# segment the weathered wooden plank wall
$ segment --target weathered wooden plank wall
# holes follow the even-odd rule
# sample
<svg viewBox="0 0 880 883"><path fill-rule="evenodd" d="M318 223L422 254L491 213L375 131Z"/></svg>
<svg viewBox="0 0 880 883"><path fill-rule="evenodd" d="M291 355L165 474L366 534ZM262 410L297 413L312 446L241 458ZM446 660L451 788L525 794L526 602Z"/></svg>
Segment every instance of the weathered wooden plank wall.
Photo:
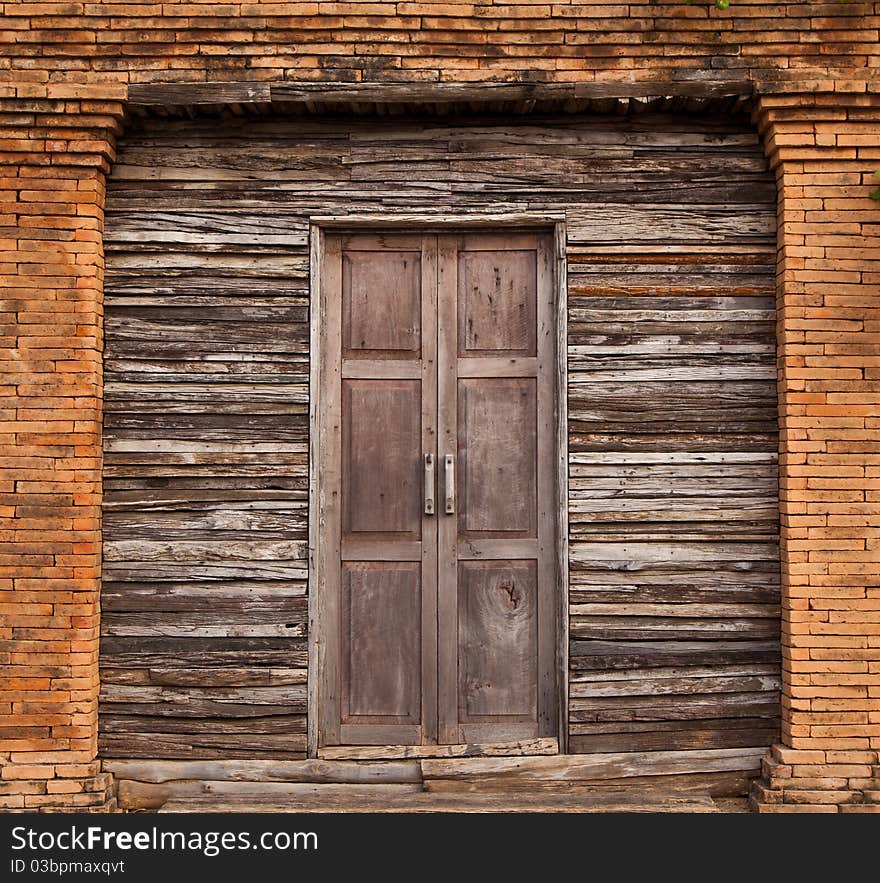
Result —
<svg viewBox="0 0 880 883"><path fill-rule="evenodd" d="M570 749L577 752L764 746L776 735L779 706L779 650L774 319L775 191L756 137L742 119L645 115L502 119L461 122L321 121L306 119L145 120L126 135L110 182L106 231L105 491L101 751L115 757L298 757L305 751L308 290L308 217L341 214L565 212L568 224L571 598Z"/></svg>

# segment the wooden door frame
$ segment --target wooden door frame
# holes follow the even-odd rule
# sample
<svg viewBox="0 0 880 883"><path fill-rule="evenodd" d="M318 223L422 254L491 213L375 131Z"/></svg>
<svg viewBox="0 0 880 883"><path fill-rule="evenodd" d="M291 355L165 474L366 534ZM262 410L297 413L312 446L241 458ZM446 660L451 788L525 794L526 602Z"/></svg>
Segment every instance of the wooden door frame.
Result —
<svg viewBox="0 0 880 883"><path fill-rule="evenodd" d="M567 753L568 731L568 639L569 627L568 494L567 347L567 295L566 220L563 213L542 214L488 214L439 217L425 214L318 217L309 218L310 343L309 352L309 477L308 510L309 541L308 596L307 756L317 758L323 719L327 644L324 638L327 600L323 582L326 526L321 518L324 484L320 467L326 447L322 423L324 400L321 393L331 381L332 366L326 362L326 289L322 283L325 235L329 232L348 230L355 232L390 229L424 232L472 232L503 227L515 232L550 232L554 245L554 311L556 322L556 356L555 397L557 470L556 477L556 630L557 720L560 753Z"/></svg>

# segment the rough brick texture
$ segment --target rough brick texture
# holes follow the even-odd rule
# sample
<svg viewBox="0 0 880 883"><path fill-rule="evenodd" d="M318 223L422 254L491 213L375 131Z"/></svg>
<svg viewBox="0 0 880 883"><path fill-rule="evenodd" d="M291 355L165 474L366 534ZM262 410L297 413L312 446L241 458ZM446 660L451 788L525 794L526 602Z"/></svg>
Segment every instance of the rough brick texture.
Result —
<svg viewBox="0 0 880 883"><path fill-rule="evenodd" d="M106 779L94 762L96 749L100 554L102 206L113 116L102 106L98 115L85 117L83 104L40 100L21 101L0 116L0 272L4 334L2 345L2 459L0 463L0 512L3 520L0 565L0 662L3 666L0 707L0 808L106 806Z"/></svg>
<svg viewBox="0 0 880 883"><path fill-rule="evenodd" d="M880 209L868 197L870 171L880 166L880 3L795 3L737 0L727 13L672 0L647 4L425 2L167 3L0 2L0 266L4 319L0 561L0 807L16 809L112 808L106 782L95 762L100 557L101 233L104 184L129 87L137 83L272 82L634 83L665 80L670 95L679 83L749 80L761 96L755 116L778 175L780 203L779 304L784 603L783 743L766 762L766 780L754 795L762 810L863 811L880 807L880 416Z"/></svg>
<svg viewBox="0 0 880 883"><path fill-rule="evenodd" d="M866 170L880 164L880 101L876 95L842 96L765 96L755 117L777 172L779 204L778 310L781 442L781 500L783 591L783 744L765 762L766 781L752 794L761 811L880 811L878 752L880 739L880 457L880 210L868 198Z"/></svg>

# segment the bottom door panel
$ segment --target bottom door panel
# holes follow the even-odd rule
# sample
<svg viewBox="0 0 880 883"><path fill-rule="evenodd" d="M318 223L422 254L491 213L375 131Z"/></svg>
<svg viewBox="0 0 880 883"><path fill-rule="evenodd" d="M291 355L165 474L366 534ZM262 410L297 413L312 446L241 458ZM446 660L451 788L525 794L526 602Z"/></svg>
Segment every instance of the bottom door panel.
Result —
<svg viewBox="0 0 880 883"><path fill-rule="evenodd" d="M345 562L342 574L342 610L341 733L344 739L355 739L372 745L390 737L405 744L417 741L420 733L421 711L421 629L422 608L420 562Z"/></svg>
<svg viewBox="0 0 880 883"><path fill-rule="evenodd" d="M536 563L532 561L488 562L467 561L459 565L459 704L461 724L482 723L533 723L537 714L537 666L538 632Z"/></svg>

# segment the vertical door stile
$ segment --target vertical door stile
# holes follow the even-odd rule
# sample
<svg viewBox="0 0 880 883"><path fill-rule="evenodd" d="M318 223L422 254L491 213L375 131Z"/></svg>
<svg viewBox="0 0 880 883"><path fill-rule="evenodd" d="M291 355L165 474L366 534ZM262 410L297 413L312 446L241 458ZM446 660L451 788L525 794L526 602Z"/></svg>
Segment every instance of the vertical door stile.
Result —
<svg viewBox="0 0 880 883"><path fill-rule="evenodd" d="M457 588L458 535L456 515L445 515L445 505L438 507L438 668L439 738L442 743L453 744L461 741L458 726L458 633ZM438 482L445 489L445 457L450 454L457 459L458 449L457 405L457 296L458 283L457 260L458 246L457 237L442 234L439 238L438 284Z"/></svg>
<svg viewBox="0 0 880 883"><path fill-rule="evenodd" d="M438 647L437 606L437 554L438 506L433 506L434 514L428 514L422 505L422 713L423 743L435 745L438 739L437 658ZM438 461L437 438L437 361L438 243L436 235L425 235L422 240L422 360L422 455L431 454L435 465ZM433 497L437 499L437 471L436 464L433 473Z"/></svg>
<svg viewBox="0 0 880 883"><path fill-rule="evenodd" d="M539 734L543 736L557 733L556 632L556 593L552 589L556 580L556 514L557 498L555 476L557 467L556 452L556 409L555 380L556 358L556 321L554 253L548 236L540 236L537 240L537 277L536 281L538 334L537 339L537 447L538 559L538 653L539 657L538 712Z"/></svg>
<svg viewBox="0 0 880 883"><path fill-rule="evenodd" d="M322 707L322 734L325 744L337 744L340 740L340 720L339 715L340 693L341 624L340 609L341 579L341 501L342 487L340 438L341 430L342 255L340 237L328 236L325 242L321 295L324 324L323 330L322 389L324 411L320 423L323 476L320 481L321 495L319 499L321 526L324 532L322 543L323 565L320 569L324 584L318 587L324 597L322 630L325 643L323 656L324 697Z"/></svg>

